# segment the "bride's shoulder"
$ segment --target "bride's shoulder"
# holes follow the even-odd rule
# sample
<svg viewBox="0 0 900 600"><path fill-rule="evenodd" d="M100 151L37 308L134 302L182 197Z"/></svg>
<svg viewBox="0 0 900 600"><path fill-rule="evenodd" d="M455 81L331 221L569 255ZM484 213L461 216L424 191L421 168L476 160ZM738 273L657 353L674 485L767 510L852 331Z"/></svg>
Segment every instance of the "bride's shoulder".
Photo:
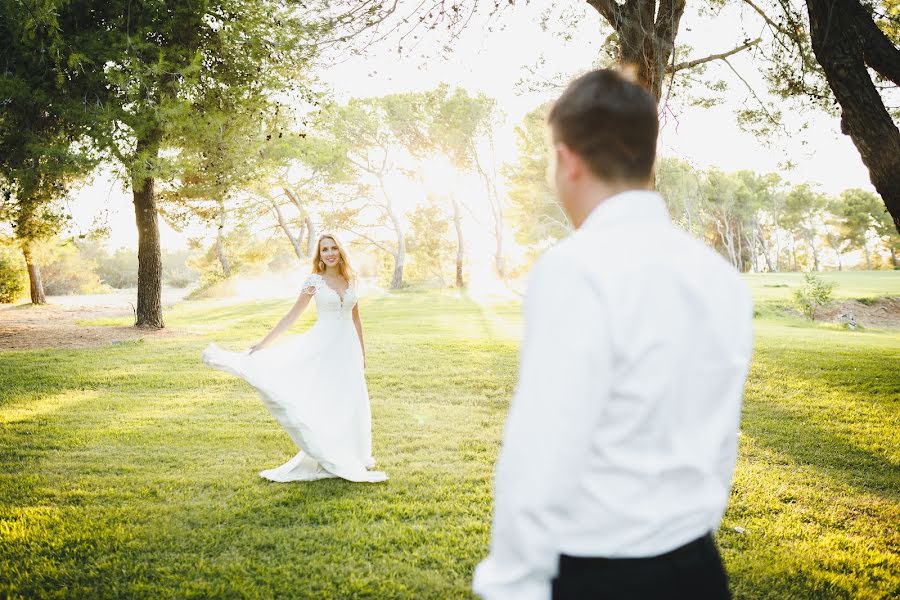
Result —
<svg viewBox="0 0 900 600"><path fill-rule="evenodd" d="M313 294L321 288L324 283L324 280L321 275L315 273L311 273L303 282L302 291L309 294Z"/></svg>

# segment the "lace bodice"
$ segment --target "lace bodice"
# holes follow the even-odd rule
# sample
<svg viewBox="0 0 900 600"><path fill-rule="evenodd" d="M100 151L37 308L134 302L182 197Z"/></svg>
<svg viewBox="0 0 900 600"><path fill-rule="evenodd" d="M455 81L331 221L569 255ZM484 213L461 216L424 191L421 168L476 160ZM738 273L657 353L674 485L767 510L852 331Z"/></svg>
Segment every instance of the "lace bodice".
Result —
<svg viewBox="0 0 900 600"><path fill-rule="evenodd" d="M319 319L330 318L350 319L352 315L352 310L358 301L355 288L352 281L342 296L326 282L322 275L312 274L305 281L302 289L303 293L315 296Z"/></svg>

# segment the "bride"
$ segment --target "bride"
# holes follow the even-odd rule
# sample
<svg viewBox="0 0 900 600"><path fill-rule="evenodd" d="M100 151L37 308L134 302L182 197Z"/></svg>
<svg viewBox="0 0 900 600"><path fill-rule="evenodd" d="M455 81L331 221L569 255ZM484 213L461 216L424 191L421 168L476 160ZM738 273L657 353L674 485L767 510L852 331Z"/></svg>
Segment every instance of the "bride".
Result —
<svg viewBox="0 0 900 600"><path fill-rule="evenodd" d="M368 393L364 375L365 349L355 287L355 276L345 252L333 234L325 234L319 237L312 273L304 283L296 303L263 340L244 353L225 351L212 343L202 354L203 361L209 366L235 374L257 389L267 407L301 450L284 465L259 473L263 477L275 482L306 481L335 477L357 482L376 482L388 479L385 473L367 470L376 463L371 455L371 417ZM273 341L293 324L306 308L312 297L316 298L318 316L315 325L307 332L270 347Z"/></svg>

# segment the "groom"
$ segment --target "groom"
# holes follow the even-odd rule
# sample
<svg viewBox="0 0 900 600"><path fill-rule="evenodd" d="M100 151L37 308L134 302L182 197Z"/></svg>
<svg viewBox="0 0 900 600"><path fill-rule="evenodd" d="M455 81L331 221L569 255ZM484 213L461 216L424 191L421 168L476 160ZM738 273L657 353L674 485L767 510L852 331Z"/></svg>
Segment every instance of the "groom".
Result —
<svg viewBox="0 0 900 600"><path fill-rule="evenodd" d="M658 125L656 101L644 90L614 70L596 70L574 81L553 107L549 116L556 156L555 181L561 203L577 231L541 257L531 273L525 307L525 329L518 387L510 409L496 474L491 553L475 570L474 591L487 599L712 599L729 597L726 575L712 537L726 508L735 461L742 394L752 348L752 303L736 271L707 246L671 225L663 199L652 190Z"/></svg>

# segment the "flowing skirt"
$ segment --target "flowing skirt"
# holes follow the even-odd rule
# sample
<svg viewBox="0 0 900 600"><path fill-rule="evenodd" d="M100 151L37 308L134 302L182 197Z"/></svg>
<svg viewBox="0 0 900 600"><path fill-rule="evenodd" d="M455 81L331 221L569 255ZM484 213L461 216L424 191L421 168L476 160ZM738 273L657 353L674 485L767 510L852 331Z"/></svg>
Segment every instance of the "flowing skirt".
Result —
<svg viewBox="0 0 900 600"><path fill-rule="evenodd" d="M305 481L336 477L356 482L379 482L387 479L386 473L367 470L375 464L371 454L371 417L369 400L364 374L363 359L356 331L351 320L335 318L320 319L309 331L254 353L225 351L212 343L201 355L206 365L240 376L257 390L266 406L300 449L288 463L260 473L262 477L276 482Z"/></svg>

